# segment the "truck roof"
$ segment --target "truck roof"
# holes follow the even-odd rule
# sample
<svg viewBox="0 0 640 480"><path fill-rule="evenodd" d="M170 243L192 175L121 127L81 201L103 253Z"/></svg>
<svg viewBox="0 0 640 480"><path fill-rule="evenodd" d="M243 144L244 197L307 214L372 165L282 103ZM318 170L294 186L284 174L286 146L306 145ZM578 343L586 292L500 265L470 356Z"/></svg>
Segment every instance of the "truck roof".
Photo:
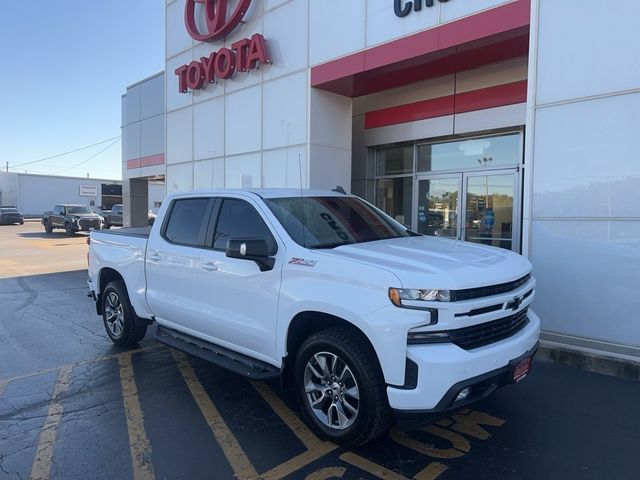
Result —
<svg viewBox="0 0 640 480"><path fill-rule="evenodd" d="M193 192L184 192L171 195L172 197L187 196L191 196L195 194L220 195L231 194L242 194L246 195L248 193L257 195L263 198L303 197L326 196L345 196L345 194L339 192L328 190L313 189L271 188L251 188L249 189L231 189L201 190Z"/></svg>

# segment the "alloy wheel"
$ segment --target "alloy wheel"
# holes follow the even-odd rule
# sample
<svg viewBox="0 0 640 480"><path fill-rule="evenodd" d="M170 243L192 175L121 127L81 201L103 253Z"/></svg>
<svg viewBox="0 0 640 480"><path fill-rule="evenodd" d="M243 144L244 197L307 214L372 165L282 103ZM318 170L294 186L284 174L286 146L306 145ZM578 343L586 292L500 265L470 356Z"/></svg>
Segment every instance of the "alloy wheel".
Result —
<svg viewBox="0 0 640 480"><path fill-rule="evenodd" d="M116 338L120 337L122 334L124 326L124 317L123 308L119 297L117 293L112 291L107 294L104 310L105 312L105 320L107 327L112 335Z"/></svg>
<svg viewBox="0 0 640 480"><path fill-rule="evenodd" d="M332 429L344 430L350 427L357 419L360 404L358 384L349 366L336 354L328 352L318 352L311 357L306 365L304 373L304 385L306 397L312 411L318 420L325 426Z"/></svg>

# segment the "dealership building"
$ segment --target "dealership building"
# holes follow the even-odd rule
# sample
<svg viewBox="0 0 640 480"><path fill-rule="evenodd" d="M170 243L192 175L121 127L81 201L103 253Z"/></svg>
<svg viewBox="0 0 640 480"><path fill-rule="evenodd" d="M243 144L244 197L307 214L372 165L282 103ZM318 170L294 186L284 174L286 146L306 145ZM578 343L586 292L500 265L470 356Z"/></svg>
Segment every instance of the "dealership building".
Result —
<svg viewBox="0 0 640 480"><path fill-rule="evenodd" d="M134 226L147 218L148 182L165 181L166 193L216 188L286 187L331 189L339 185L373 203L418 233L494 245L521 253L531 260L538 285L534 307L542 320L542 338L549 346L640 361L640 135L640 42L636 41L640 1L622 0L613 3L564 0L235 0L223 1L166 0L166 71L129 87L122 100L124 204L127 221Z"/></svg>

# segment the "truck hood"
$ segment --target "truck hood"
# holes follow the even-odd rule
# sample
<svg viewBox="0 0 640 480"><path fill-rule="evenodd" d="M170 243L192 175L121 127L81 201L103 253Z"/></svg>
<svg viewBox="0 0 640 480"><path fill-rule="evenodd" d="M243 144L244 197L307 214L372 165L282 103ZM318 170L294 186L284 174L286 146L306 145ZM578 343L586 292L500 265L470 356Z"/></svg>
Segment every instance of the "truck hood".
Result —
<svg viewBox="0 0 640 480"><path fill-rule="evenodd" d="M316 250L317 253L338 259L355 261L386 270L396 275L404 288L432 288L456 290L505 283L522 277L530 272L532 267L529 261L520 255L507 250L478 244L426 236L407 237L343 246L330 250Z"/></svg>

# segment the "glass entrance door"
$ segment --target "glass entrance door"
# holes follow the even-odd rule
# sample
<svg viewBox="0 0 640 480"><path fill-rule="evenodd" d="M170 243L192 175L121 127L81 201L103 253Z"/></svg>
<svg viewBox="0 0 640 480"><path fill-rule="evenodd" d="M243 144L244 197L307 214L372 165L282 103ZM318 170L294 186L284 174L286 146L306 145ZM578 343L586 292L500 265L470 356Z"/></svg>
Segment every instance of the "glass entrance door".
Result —
<svg viewBox="0 0 640 480"><path fill-rule="evenodd" d="M518 177L517 170L505 171L483 172L469 174L463 174L465 189L464 201L465 209L464 240L495 246L515 251L514 238L516 215L515 203Z"/></svg>
<svg viewBox="0 0 640 480"><path fill-rule="evenodd" d="M463 240L490 245L516 251L519 247L513 233L518 231L516 213L518 209L518 171L514 169L492 171L435 175L419 175L416 180L417 208L414 218L414 230L422 234Z"/></svg>
<svg viewBox="0 0 640 480"><path fill-rule="evenodd" d="M461 173L452 175L422 175L418 177L418 185L416 191L418 196L415 223L415 231L422 234L456 239L460 238L460 227L459 223L460 209Z"/></svg>

